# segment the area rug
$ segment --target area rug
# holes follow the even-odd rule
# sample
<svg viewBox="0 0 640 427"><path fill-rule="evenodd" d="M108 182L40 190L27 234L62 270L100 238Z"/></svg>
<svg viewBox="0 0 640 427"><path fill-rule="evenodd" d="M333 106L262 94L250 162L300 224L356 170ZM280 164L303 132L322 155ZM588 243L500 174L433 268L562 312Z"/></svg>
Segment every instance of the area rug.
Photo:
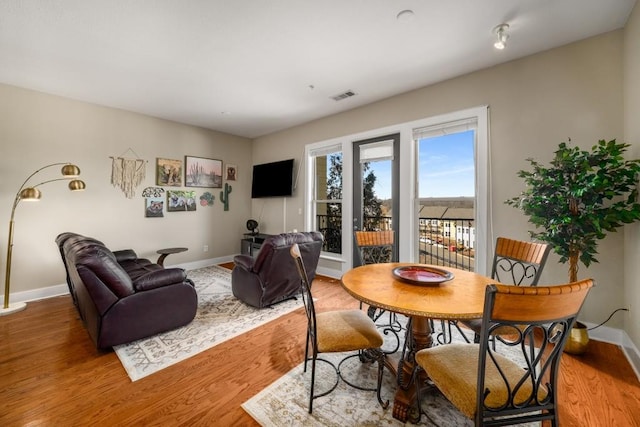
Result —
<svg viewBox="0 0 640 427"><path fill-rule="evenodd" d="M183 327L140 340L113 347L116 353L132 381L138 380L179 362L286 314L302 306L301 300L288 300L269 308L259 309L249 306L233 296L231 288L231 271L217 265L188 271L188 277L194 282L198 296L198 308L194 320Z"/></svg>
<svg viewBox="0 0 640 427"><path fill-rule="evenodd" d="M408 426L413 424L401 422L393 418L393 393L396 388L395 379L387 369L385 373L382 388L382 398L390 401L388 409L382 409L378 402L374 391L361 391L351 387L340 381L337 389L326 396L314 400L312 415L308 414L310 371L310 364L305 374L301 363L275 382L242 405L243 409L253 417L261 426L268 427L295 426L336 426ZM442 427L473 426L473 422L456 409L435 387L423 393L421 404L423 413L418 426ZM354 381L361 385L374 388L377 375L377 364L361 364L357 358L351 358L340 372L349 372L349 380ZM335 377L335 371L325 363L317 363L316 368L316 393L329 389ZM336 363L346 356L346 353L322 354L322 358ZM521 424L528 427L539 426L539 423ZM505 347L505 355L509 356L510 349ZM454 341L459 341L463 338L454 336Z"/></svg>

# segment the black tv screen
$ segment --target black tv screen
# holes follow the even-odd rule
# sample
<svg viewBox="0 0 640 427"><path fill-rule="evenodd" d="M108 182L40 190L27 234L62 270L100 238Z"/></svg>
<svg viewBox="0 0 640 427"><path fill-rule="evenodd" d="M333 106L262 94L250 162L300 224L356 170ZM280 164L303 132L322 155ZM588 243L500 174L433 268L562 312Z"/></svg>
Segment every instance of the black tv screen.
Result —
<svg viewBox="0 0 640 427"><path fill-rule="evenodd" d="M292 196L293 192L293 173L294 159L255 165L253 166L252 187L252 198L279 197L285 197Z"/></svg>

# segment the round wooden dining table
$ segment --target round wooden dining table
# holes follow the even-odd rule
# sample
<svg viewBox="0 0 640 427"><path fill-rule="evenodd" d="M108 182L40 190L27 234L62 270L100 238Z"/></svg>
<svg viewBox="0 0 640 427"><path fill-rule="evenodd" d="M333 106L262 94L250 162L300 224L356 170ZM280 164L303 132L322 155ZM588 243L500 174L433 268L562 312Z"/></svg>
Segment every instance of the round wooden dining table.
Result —
<svg viewBox="0 0 640 427"><path fill-rule="evenodd" d="M410 331L407 331L404 350L395 372L398 385L394 398L393 417L404 422L416 417L410 412L416 409L416 401L417 387L425 382L422 375L415 375L416 366L414 359L415 352L432 345L430 319L439 319L448 320L478 318L482 317L486 285L497 282L490 278L473 272L447 267L410 263L383 263L365 265L354 268L343 275L341 281L343 288L356 299L370 305L409 316ZM403 271L414 268L428 270L443 271L453 276L449 280L439 283L417 281L411 282L397 277L399 267L404 267Z"/></svg>

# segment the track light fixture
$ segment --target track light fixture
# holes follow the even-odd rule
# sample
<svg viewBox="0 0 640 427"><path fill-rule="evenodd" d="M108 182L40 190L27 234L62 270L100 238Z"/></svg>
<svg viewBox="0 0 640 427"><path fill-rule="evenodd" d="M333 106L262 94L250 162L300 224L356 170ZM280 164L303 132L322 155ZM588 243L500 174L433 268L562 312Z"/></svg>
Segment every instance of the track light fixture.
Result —
<svg viewBox="0 0 640 427"><path fill-rule="evenodd" d="M506 47L506 42L509 37L508 30L510 25L506 24L501 24L494 28L494 32L496 35L497 39L493 46L497 49L502 50Z"/></svg>

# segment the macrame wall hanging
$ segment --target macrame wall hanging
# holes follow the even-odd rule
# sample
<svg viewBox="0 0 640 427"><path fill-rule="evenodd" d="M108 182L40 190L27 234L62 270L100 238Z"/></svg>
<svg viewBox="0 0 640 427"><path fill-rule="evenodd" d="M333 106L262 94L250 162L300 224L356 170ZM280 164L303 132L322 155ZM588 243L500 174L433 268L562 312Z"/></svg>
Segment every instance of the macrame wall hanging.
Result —
<svg viewBox="0 0 640 427"><path fill-rule="evenodd" d="M118 157L110 157L112 160L112 167L111 184L115 187L120 188L124 193L126 197L130 199L134 197L135 193L135 188L141 184L145 178L147 161L139 158L139 156L130 148ZM133 159L122 157L130 151L136 158Z"/></svg>

